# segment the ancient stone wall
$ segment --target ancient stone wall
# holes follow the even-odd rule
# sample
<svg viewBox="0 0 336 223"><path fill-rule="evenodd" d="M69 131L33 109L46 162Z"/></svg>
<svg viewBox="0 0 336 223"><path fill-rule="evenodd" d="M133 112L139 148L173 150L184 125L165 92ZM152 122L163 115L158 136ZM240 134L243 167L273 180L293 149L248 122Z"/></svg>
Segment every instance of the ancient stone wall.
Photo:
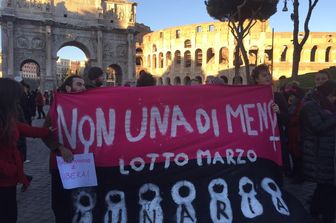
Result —
<svg viewBox="0 0 336 223"><path fill-rule="evenodd" d="M160 83L166 84L170 83L172 84L177 83L196 78L201 78L203 83L207 76L221 76L230 83L233 83L234 73L234 59L235 41L230 31L227 23L214 22L174 27L157 31L148 34L143 37L143 41L141 45L143 65L142 69L146 69L157 77ZM271 64L273 55L273 73L274 79L278 79L282 75L291 76L292 56L293 52L292 33L275 32L274 37L274 44L272 47L272 31L267 22L258 22L252 29L250 33L244 40L244 44L248 54L251 67L263 63ZM302 57L300 65L300 74L317 71L332 66L336 66L336 33L320 33L312 32L302 52ZM243 80L246 84L245 70L242 66L240 73Z"/></svg>
<svg viewBox="0 0 336 223"><path fill-rule="evenodd" d="M2 6L0 12L2 39L3 69L4 76L13 77L20 75L20 71L24 62L28 61L36 63L39 68L39 72L40 78L39 80L41 89L51 89L56 87L56 69L57 53L63 46L74 46L79 48L86 54L88 66L98 66L106 70L112 65L118 69L119 80L119 84L135 79L135 10L136 4L128 1L77 0L7 0Z"/></svg>

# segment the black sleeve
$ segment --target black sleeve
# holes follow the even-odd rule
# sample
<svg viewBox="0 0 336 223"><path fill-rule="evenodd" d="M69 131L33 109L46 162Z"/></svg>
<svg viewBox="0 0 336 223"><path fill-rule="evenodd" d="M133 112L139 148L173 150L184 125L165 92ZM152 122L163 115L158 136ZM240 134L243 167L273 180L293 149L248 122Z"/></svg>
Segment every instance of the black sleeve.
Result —
<svg viewBox="0 0 336 223"><path fill-rule="evenodd" d="M311 129L317 132L323 132L331 129L336 127L336 116L334 115L327 118L322 119L320 107L315 103L311 102L308 102L302 109L301 114L303 118L303 121L308 123Z"/></svg>
<svg viewBox="0 0 336 223"><path fill-rule="evenodd" d="M289 120L289 116L288 107L285 97L280 93L275 93L274 96L274 102L278 105L280 110L280 114L277 115L278 123L279 125L286 126Z"/></svg>

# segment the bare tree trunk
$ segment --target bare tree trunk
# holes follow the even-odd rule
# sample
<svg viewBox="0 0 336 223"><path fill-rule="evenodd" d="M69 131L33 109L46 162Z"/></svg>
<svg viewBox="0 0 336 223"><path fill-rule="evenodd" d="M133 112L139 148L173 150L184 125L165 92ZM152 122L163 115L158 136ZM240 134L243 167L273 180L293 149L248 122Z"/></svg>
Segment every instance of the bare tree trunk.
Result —
<svg viewBox="0 0 336 223"><path fill-rule="evenodd" d="M300 59L301 51L299 48L298 35L299 37L299 0L294 0L293 3L293 22L294 26L293 33L293 43L294 47L293 54L292 73L292 78L295 79L297 78L298 74Z"/></svg>
<svg viewBox="0 0 336 223"><path fill-rule="evenodd" d="M245 68L246 78L247 84L251 83L250 75L250 71L249 60L247 54L247 52L243 43L243 39L241 39L240 48L243 58L244 64L245 64Z"/></svg>
<svg viewBox="0 0 336 223"><path fill-rule="evenodd" d="M292 77L293 79L297 79L299 70L299 64L301 59L301 55L302 47L301 49L298 45L297 47L294 47L293 56L292 73Z"/></svg>
<svg viewBox="0 0 336 223"><path fill-rule="evenodd" d="M235 49L236 47L234 55L234 58L235 56L234 61L235 73L233 81L233 84L238 84L238 78L240 75L240 59L239 54L240 50L239 45L237 42Z"/></svg>
<svg viewBox="0 0 336 223"><path fill-rule="evenodd" d="M309 26L309 22L313 11L319 0L309 0L309 4L306 19L305 17L304 30L304 34L303 38L299 43L299 0L293 0L293 9L294 7L293 14L293 21L294 25L293 34L293 43L294 47L293 54L292 75L292 79L297 79L299 71L299 64L300 62L302 49L308 38L310 33Z"/></svg>

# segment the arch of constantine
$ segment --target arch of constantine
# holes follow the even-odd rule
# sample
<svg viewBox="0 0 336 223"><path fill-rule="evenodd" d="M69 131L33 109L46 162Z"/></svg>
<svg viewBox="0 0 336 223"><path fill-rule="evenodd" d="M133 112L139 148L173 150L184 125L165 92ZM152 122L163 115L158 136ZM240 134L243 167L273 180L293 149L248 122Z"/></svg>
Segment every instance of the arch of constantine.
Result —
<svg viewBox="0 0 336 223"><path fill-rule="evenodd" d="M2 68L4 77L14 77L19 75L23 65L27 62L37 64L41 89L51 89L55 87L56 83L56 68L57 54L58 50L65 46L75 46L79 48L86 54L88 66L98 66L104 69L113 68L121 83L135 79L135 22L136 4L125 0L47 0L3 0L1 7L2 58Z"/></svg>
<svg viewBox="0 0 336 223"><path fill-rule="evenodd" d="M210 23L196 24L169 28L149 33L144 35L142 44L138 46L136 50L137 56L137 65L151 72L158 80L158 84L187 84L192 79L197 79L203 82L209 75L222 77L228 83L233 83L234 73L234 59L235 41L233 35L231 34L227 23L219 22L214 22ZM249 57L249 62L252 66L257 65L262 63L273 64L273 75L276 80L283 75L289 77L291 73L293 48L291 32L275 32L272 39L272 31L267 22L258 22L252 29L250 33L244 40L245 47ZM315 32L311 32L302 52L299 72L302 74L316 71L336 65L336 33ZM240 72L242 81L246 83L245 69L241 68Z"/></svg>

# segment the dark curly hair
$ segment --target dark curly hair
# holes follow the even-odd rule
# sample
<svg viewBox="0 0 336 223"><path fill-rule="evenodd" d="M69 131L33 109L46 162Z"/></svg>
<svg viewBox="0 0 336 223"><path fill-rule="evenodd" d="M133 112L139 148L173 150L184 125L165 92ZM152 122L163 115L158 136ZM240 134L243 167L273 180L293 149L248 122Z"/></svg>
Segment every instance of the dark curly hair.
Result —
<svg viewBox="0 0 336 223"><path fill-rule="evenodd" d="M12 123L16 120L17 114L17 110L20 99L23 95L23 88L21 84L9 78L0 78L0 141L7 143L12 140Z"/></svg>
<svg viewBox="0 0 336 223"><path fill-rule="evenodd" d="M259 74L263 71L269 71L269 66L266 64L261 64L257 66L252 70L251 76L254 83L256 83L256 81L259 77Z"/></svg>
<svg viewBox="0 0 336 223"><path fill-rule="evenodd" d="M156 85L156 81L152 74L149 73L144 71L141 71L138 79L137 82L136 86L138 87L149 86L154 86Z"/></svg>

